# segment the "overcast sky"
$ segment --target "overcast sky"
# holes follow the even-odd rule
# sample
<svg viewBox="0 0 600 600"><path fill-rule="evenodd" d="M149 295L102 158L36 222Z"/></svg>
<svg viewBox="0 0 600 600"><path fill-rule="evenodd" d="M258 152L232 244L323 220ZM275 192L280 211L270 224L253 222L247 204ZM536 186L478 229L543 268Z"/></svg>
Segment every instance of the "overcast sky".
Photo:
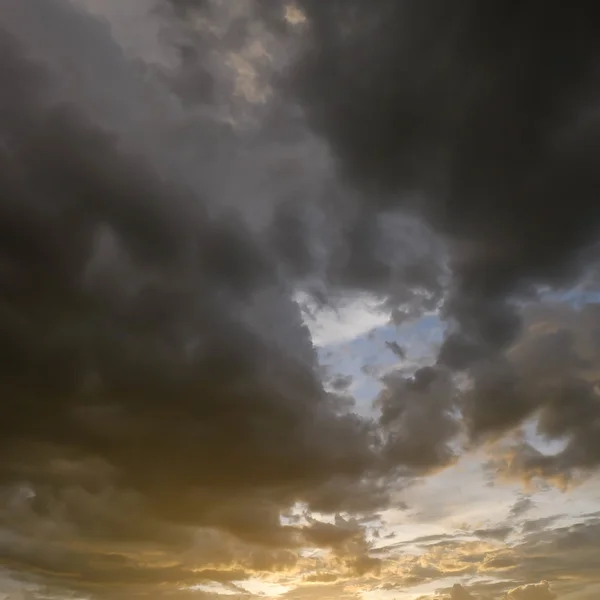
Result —
<svg viewBox="0 0 600 600"><path fill-rule="evenodd" d="M525 0L35 0L0 0L0 596L0 600L252 600L257 597L287 600L588 600L600 594L600 255L599 17L592 6Z"/></svg>

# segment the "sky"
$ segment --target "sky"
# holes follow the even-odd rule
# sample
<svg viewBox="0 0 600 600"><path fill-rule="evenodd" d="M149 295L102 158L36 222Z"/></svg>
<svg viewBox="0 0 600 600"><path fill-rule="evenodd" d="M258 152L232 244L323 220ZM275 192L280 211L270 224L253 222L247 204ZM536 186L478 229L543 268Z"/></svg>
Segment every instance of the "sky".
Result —
<svg viewBox="0 0 600 600"><path fill-rule="evenodd" d="M585 2L576 6L535 0L327 0L0 0L0 468L0 600L550 600L588 600L600 594L600 227L599 16Z"/></svg>

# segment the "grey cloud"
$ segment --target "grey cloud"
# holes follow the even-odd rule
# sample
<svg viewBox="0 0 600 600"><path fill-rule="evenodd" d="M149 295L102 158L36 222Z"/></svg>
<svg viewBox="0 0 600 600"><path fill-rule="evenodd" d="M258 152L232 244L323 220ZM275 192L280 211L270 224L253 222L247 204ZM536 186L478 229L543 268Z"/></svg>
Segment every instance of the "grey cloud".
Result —
<svg viewBox="0 0 600 600"><path fill-rule="evenodd" d="M348 375L337 375L332 378L331 385L336 391L343 391L348 389L352 384L353 380L352 376Z"/></svg>
<svg viewBox="0 0 600 600"><path fill-rule="evenodd" d="M439 1L397 3L385 0L365 5L359 2L319 2L308 0L301 2L309 21L312 36L295 74L295 89L303 101L313 126L329 140L346 176L369 193L370 200L382 191L382 206L420 207L437 229L457 241L453 296L447 308L460 327L459 338L483 352L506 345L517 330L518 320L505 299L528 280L556 281L585 244L594 243L598 216L592 206L598 183L593 159L598 127L579 127L579 118L596 100L592 79L597 48L595 26L585 14L539 7L534 1L513 10L499 2L483 10L477 3L467 1L452 7ZM569 57L569 70L554 56ZM565 202L577 188L575 204ZM577 38L582 43L575 45L568 41Z"/></svg>
<svg viewBox="0 0 600 600"><path fill-rule="evenodd" d="M599 357L594 340L598 326L597 305L589 305L580 310L561 305L529 310L526 321L526 329L502 360L493 362L475 372L474 389L466 399L465 414L474 435L499 435L518 426L527 416L536 420L538 434L549 440L565 440L565 448L552 455L546 455L523 440L499 465L502 470L529 478L536 476L565 481L572 479L579 473L588 474L599 464L600 456L595 434L599 417L596 387Z"/></svg>
<svg viewBox="0 0 600 600"><path fill-rule="evenodd" d="M554 516L549 517L544 517L525 521L522 526L522 533L530 533L542 530L547 528L555 523L560 517Z"/></svg>
<svg viewBox="0 0 600 600"><path fill-rule="evenodd" d="M3 564L100 595L111 592L102 583L128 584L195 582L200 576L184 567L144 568L137 554L146 547L176 555L194 546L193 528L214 527L251 545L283 550L295 547L297 535L279 524L279 511L314 495L337 478L369 495L367 473L375 457L371 423L339 411L335 398L321 388L311 341L267 243L248 227L243 217L215 209L219 202L197 187L168 161L154 165L168 150L133 148L129 130L116 117L100 118L100 81L89 98L64 88L55 44L80 45L75 59L111 47L115 64L133 80L140 76L96 22L66 2L51 0L43 6L49 17L46 61L27 45L33 40L27 15L37 22L32 2L10 4L0 18L0 73L8 91L2 96L0 242L2 300L0 310L2 423L0 477L3 493L14 499L26 488L31 495L12 501L2 515ZM288 553L276 562L256 551L246 569L272 569L291 564ZM133 558L115 552L121 544L130 545ZM45 532L45 543L34 542L36 530ZM202 578L218 577L218 570L207 568ZM332 491L333 503L343 504L343 495ZM70 543L81 545L80 553L70 550Z"/></svg>
<svg viewBox="0 0 600 600"><path fill-rule="evenodd" d="M486 561L486 573L490 574L499 567L498 560L506 559L506 564L497 571L505 578L511 578L515 581L522 582L541 581L552 578L552 587L559 593L569 588L573 581L578 581L577 588L582 592L596 581L597 563L596 553L600 539L597 519L588 519L572 525L550 529L543 528L526 534L524 540L509 549L498 554L496 560ZM543 596L550 592L548 585L543 583L526 589L527 593L540 593L542 598L551 596ZM521 589L516 583L513 587ZM517 595L516 597L530 597ZM531 598L538 598L534 594Z"/></svg>
<svg viewBox="0 0 600 600"><path fill-rule="evenodd" d="M385 387L376 401L381 410L380 423L385 434L384 452L394 464L398 463L398 457L403 456L402 464L417 473L424 472L449 464L454 460L455 456L450 444L459 429L452 412L455 392L454 385L446 370L430 367L424 367L408 378L393 373L383 379Z"/></svg>
<svg viewBox="0 0 600 600"><path fill-rule="evenodd" d="M398 358L403 359L406 357L406 352L398 343L398 342L393 341L391 342L386 342L386 347L392 351Z"/></svg>
<svg viewBox="0 0 600 600"><path fill-rule="evenodd" d="M350 541L358 539L359 541L364 540L364 529L357 523L349 522L337 515L334 523L324 523L309 517L310 526L304 529L304 535L308 541L319 547L335 547L340 546Z"/></svg>
<svg viewBox="0 0 600 600"><path fill-rule="evenodd" d="M578 282L584 270L596 264L599 217L596 198L599 189L596 67L599 51L595 19L584 11L566 11L529 1L510 7L501 1L483 6L473 0L451 5L438 0L399 3L389 0L374 2L305 0L299 3L307 15L309 32L303 54L290 78L290 86L305 108L311 126L329 142L343 178L356 189L364 213L359 258L374 247L369 223L398 211L421 216L440 235L449 254L450 276L447 291L433 294L449 324L438 358L439 365L458 371L467 370L475 386L460 405L473 440L502 435L543 407L539 433L555 439L565 435L573 440L558 459L527 457L532 472L549 475L573 468L589 469L597 464L594 387L574 377L573 372L584 368L567 332L548 333L526 358L505 355L523 333L522 300L534 301L539 286L562 289ZM360 284L372 290L375 282L360 277ZM351 270L360 273L360 261Z"/></svg>
<svg viewBox="0 0 600 600"><path fill-rule="evenodd" d="M479 537L483 539L488 539L503 540L510 535L512 531L512 527L507 526L503 527L503 526L485 529L478 529L473 532L475 536Z"/></svg>
<svg viewBox="0 0 600 600"><path fill-rule="evenodd" d="M502 436L539 412L539 433L551 439L569 438L569 446L556 457L539 456L525 446L513 463L516 470L560 479L573 470L589 470L597 466L595 388L588 375L594 369L575 345L569 328L528 337L529 316L518 300L535 301L535 290L541 285L560 288L577 282L584 268L595 265L598 218L594 199L600 185L595 162L598 128L592 113L598 99L593 78L599 48L591 21L581 13L542 9L532 1L513 11L499 2L485 10L473 1L451 8L442 2L322 3L307 0L301 3L310 24L305 50L290 81L314 128L329 142L348 184L356 188L361 218L356 227L356 254L351 254L345 283L392 295L391 263L377 269L368 257L377 255L377 222L399 214L421 215L442 238L450 257L449 291L440 290L443 268L432 269L430 277L413 279L401 270L401 278L411 291L421 286L437 306L445 298L443 313L450 323L437 363L452 370L467 370L474 387L458 403L473 441ZM565 69L555 56L568 57L574 69ZM592 307L580 320L594 323L595 311ZM399 239L409 239L399 225L392 225ZM429 254L423 264L434 265L435 259Z"/></svg>
<svg viewBox="0 0 600 600"><path fill-rule="evenodd" d="M437 446L430 454L424 439L417 448L402 427L424 430L443 396L434 396L426 415L410 410L378 424L349 413L336 395L323 390L310 337L291 294L303 260L310 266L315 251L301 231L293 242L294 217L285 219L285 187L293 191L299 180L297 164L274 180L275 191L257 176L265 164L277 171L275 155L288 148L279 138L271 147L273 130L236 132L209 112L176 99L187 94L147 65L133 64L111 37L111 29L64 0L48 0L39 14L31 0L10 1L0 19L0 73L9 90L2 97L0 204L0 339L1 343L0 486L7 504L0 517L3 538L2 561L23 575L92 594L118 597L117 584L134 594L138 588L204 580L228 581L252 572L293 567L300 541L344 547L340 559L350 572L376 572L381 566L362 537L337 524L335 531L281 525L280 514L300 500L314 510L367 512L388 504L390 475L402 466L425 472L445 462L452 424L444 417L427 438ZM398 267L387 264L368 286L385 296L389 277L396 280L395 299L410 302L419 278L438 278L426 243ZM343 250L336 256L336 228L332 226L326 267L333 286L361 287L371 268L355 245L362 241L341 234ZM412 249L388 232L373 260L381 264ZM202 554L197 537L213 527L219 535L202 539L220 561ZM304 187L316 207L329 190L326 176L321 190ZM395 222L417 239L423 229L406 217ZM147 567L148 556L176 556L168 566ZM374 219L371 240L387 228L385 220ZM319 162L309 135L304 152ZM409 285L397 274L413 270ZM313 236L314 218L302 211ZM425 385L423 372L410 385ZM293 247L281 247L281 231ZM198 571L189 570L190 554ZM240 169L251 158L252 169Z"/></svg>
<svg viewBox="0 0 600 600"><path fill-rule="evenodd" d="M528 512L535 506L535 502L531 498L527 496L523 496L516 501L513 505L510 510L509 516L513 518L519 517Z"/></svg>
<svg viewBox="0 0 600 600"><path fill-rule="evenodd" d="M168 74L129 60L111 37L110 29L64 0L9 0L0 17L0 72L6 91L0 99L0 363L0 484L7 503L1 514L3 562L17 570L100 596L122 593L103 586L108 579L145 593L149 584L232 579L257 570L292 568L301 540L343 548L339 558L351 573L377 573L382 564L350 525L281 526L279 515L300 500L313 510L367 512L388 504L391 476L425 474L454 462L461 409L473 439L502 434L538 411L540 432L551 438L568 437L567 449L556 458L519 453L517 470L548 475L597 466L595 392L590 377L593 365L570 333L552 332L519 347L520 318L511 298L535 283L559 284L576 278L580 250L596 240L597 214L596 122L581 126L579 107L593 105L595 90L587 84L597 49L596 22L580 14L526 3L520 8L464 2L452 9L442 2L299 2L308 19L302 41L288 28L270 29L280 16L272 3L237 20L222 14L224 2L198 7L219 18L218 33L195 30L187 16L199 3L172 1L176 13L156 16L175 29L164 34L179 53ZM396 322L444 304L450 330L436 366L385 378L376 423L350 414L320 380L314 348L292 296L296 288L314 285L327 301L348 291L370 291ZM307 51L289 79L268 81L275 97L265 104L247 99L238 72L251 71L261 83L275 51L248 65L248 31L266 31L274 50L305 43ZM199 550L197 536L213 528L222 539L208 543L223 560L216 566L202 555L200 576L186 561ZM152 570L144 566L144 549L184 558ZM461 400L452 371L469 368L475 388ZM301 102L315 133L304 132L294 99ZM47 536L35 542L34 529Z"/></svg>

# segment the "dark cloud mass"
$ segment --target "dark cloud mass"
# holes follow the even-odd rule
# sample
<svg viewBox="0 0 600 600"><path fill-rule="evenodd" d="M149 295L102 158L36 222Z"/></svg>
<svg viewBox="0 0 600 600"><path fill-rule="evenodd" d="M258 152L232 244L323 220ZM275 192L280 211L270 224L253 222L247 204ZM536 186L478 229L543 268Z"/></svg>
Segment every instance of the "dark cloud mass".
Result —
<svg viewBox="0 0 600 600"><path fill-rule="evenodd" d="M57 585L79 589L107 584L197 583L203 580L244 579L244 572L268 570L279 564L277 553L299 544L300 533L280 525L279 510L315 494L335 476L354 484L373 466L372 435L369 423L339 412L334 397L326 393L318 380L313 349L290 292L265 244L231 210L220 211L208 184L203 191L164 162L157 168L153 162L170 148L144 150L121 121L97 118L102 99L92 90L79 91L61 57L74 27L82 55L109 50L106 70L127 70L143 92L145 74L130 64L96 21L60 0L50 0L40 16L34 2L8 2L0 22L0 74L5 90L1 98L0 216L0 346L3 350L0 371L0 480L3 490L1 561L9 567L51 577ZM228 549L222 559L198 556L203 547L194 527L215 527L225 536L236 536L247 549L239 559ZM144 546L150 552L191 553L190 561L144 567ZM47 16L50 31L36 39L40 18ZM205 544L218 557L219 538ZM154 140L158 145L170 142L159 129ZM119 81L103 81L120 93ZM153 88L145 88L151 102ZM227 573L236 563L238 573ZM207 572L197 570L206 561Z"/></svg>
<svg viewBox="0 0 600 600"><path fill-rule="evenodd" d="M571 10L539 2L392 2L301 2L309 21L309 39L292 81L312 126L331 144L341 173L363 193L365 214L380 214L396 208L423 216L446 242L451 276L442 310L449 324L437 363L454 371L466 371L473 385L458 403L473 440L499 436L539 414L538 432L547 439L569 439L568 448L550 459L533 448L523 448L511 463L514 469L550 477L562 477L573 469L585 470L597 465L597 425L596 357L573 347L576 323L541 337L524 327L523 301L534 302L540 289L568 289L595 268L598 233L598 174L597 71L600 52L596 17L588 3ZM592 305L573 320L583 319L595 331L597 319Z"/></svg>
<svg viewBox="0 0 600 600"><path fill-rule="evenodd" d="M598 53L597 22L586 5L572 11L535 1L479 3L467 0L451 4L441 1L322 2L306 0L302 3L311 24L312 42L298 70L297 87L312 123L332 144L345 174L369 193L369 211L393 204L421 210L455 247L453 261L455 279L447 310L460 329L449 338L440 359L458 368L511 341L519 322L506 302L507 296L533 281L553 283L575 273L570 270L580 251L594 242L597 231L597 124L592 116L597 98L595 83Z"/></svg>
<svg viewBox="0 0 600 600"><path fill-rule="evenodd" d="M494 466L510 474L564 478L599 466L598 309L537 304L539 288L567 288L595 270L600 180L596 81L600 43L598 18L587 1L571 9L550 1L299 0L294 8L276 2L130 1L149 26L124 33L107 15L112 4L87 0L4 0L0 9L0 455L0 566L40 593L75 593L94 598L168 597L202 584L219 584L239 598L249 595L238 583L262 571L294 572L305 548L327 548L336 571L307 574L306 582L337 582L340 577L379 577L385 562L373 556L364 517L387 505L394 486L456 462L464 433L474 442L502 436L533 417L543 438L567 440L564 449L550 457L523 441ZM385 374L371 420L349 412L352 379L339 378L325 389L315 349L295 296L300 290L325 306L348 294L370 293L395 323L439 308L449 327L433 365ZM544 582L507 592L515 600L554 598ZM481 540L503 541L511 532L503 527L476 531ZM386 345L403 363L409 353L396 341ZM511 509L515 518L533 505L525 498ZM451 598L475 597L457 583ZM312 516L313 510L335 515L331 523Z"/></svg>

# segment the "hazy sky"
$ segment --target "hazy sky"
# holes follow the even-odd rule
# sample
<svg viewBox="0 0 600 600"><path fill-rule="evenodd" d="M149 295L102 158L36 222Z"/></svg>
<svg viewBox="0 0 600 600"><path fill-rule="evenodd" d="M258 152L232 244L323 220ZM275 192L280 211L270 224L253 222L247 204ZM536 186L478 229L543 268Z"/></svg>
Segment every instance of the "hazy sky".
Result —
<svg viewBox="0 0 600 600"><path fill-rule="evenodd" d="M599 16L592 6L525 0L26 0L0 0L0 592L0 600L193 600L276 598L284 600L588 600L600 594L600 312L598 279L600 228Z"/></svg>

